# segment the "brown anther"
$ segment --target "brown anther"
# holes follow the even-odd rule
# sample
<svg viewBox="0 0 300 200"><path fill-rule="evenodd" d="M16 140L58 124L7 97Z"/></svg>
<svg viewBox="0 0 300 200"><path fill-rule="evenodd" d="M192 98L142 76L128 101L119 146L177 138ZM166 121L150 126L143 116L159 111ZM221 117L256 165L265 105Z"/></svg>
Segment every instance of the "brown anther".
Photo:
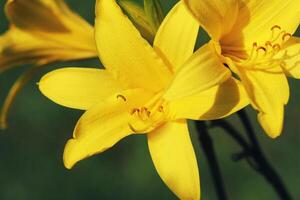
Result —
<svg viewBox="0 0 300 200"><path fill-rule="evenodd" d="M142 107L141 110L141 112L146 112L148 109L146 107Z"/></svg>
<svg viewBox="0 0 300 200"><path fill-rule="evenodd" d="M134 110L133 108L130 114L132 115L136 113L137 111L139 114L140 110L138 108L134 108Z"/></svg>
<svg viewBox="0 0 300 200"><path fill-rule="evenodd" d="M134 126L129 123L128 125L132 132L133 131L135 133L141 133L142 131L143 130L139 130L133 127Z"/></svg>
<svg viewBox="0 0 300 200"><path fill-rule="evenodd" d="M287 37L289 39L293 36L289 33L285 33L284 35L283 33L282 40L285 41L286 41Z"/></svg>
<svg viewBox="0 0 300 200"><path fill-rule="evenodd" d="M121 98L125 103L127 100L125 96L119 94L118 96L117 94L117 99Z"/></svg>
<svg viewBox="0 0 300 200"><path fill-rule="evenodd" d="M279 25L275 25L271 28L272 32L274 29L278 29L281 30L281 27Z"/></svg>
<svg viewBox="0 0 300 200"><path fill-rule="evenodd" d="M151 113L150 111L147 111L147 116L150 117Z"/></svg>
<svg viewBox="0 0 300 200"><path fill-rule="evenodd" d="M265 46L271 46L272 48L272 43L269 41L268 40L265 44Z"/></svg>
<svg viewBox="0 0 300 200"><path fill-rule="evenodd" d="M275 44L271 47L275 50L280 50L281 48L282 47L278 44Z"/></svg>
<svg viewBox="0 0 300 200"><path fill-rule="evenodd" d="M164 112L164 110L163 106L159 106L158 111L160 112Z"/></svg>
<svg viewBox="0 0 300 200"><path fill-rule="evenodd" d="M263 50L265 53L267 51L265 47L259 46L261 47L258 47L256 51L258 52L259 50Z"/></svg>
<svg viewBox="0 0 300 200"><path fill-rule="evenodd" d="M258 45L257 42L254 42L253 45L254 48L257 48Z"/></svg>

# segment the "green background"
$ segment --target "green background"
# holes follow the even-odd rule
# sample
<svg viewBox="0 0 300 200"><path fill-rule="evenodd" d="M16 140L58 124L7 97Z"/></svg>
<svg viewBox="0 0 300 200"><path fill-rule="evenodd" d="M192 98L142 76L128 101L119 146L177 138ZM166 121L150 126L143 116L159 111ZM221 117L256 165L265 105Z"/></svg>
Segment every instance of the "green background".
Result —
<svg viewBox="0 0 300 200"><path fill-rule="evenodd" d="M62 155L65 143L71 136L75 123L83 112L62 107L51 102L42 96L35 84L43 74L58 67L67 66L100 66L99 61L95 59L81 62L70 62L51 65L36 76L19 95L14 105L9 119L10 125L8 129L0 132L0 200L61 200L128 199L132 200L149 199L177 199L161 181L154 168L148 152L145 136L135 136L129 137L119 143L113 148L100 155L82 161L71 170L64 169ZM299 104L300 96L300 81L290 79L291 87L291 96L289 104L286 109L285 128L282 136L276 140L269 139L263 132L257 124L255 114L252 110L248 109L257 134L267 156L274 167L279 173L290 192L295 199L300 199L300 161L299 157L300 147L300 122ZM240 147L219 129L213 129L211 131L225 182L226 189L230 200L276 200L277 197L272 189L262 177L252 170L245 161L235 162L231 161L231 155L240 151ZM191 133L201 172L201 183L202 199L209 200L215 200L216 196L206 160L197 139L197 134L191 122ZM94 19L94 1L68 0L69 6L92 23ZM26 70L26 65L12 70L0 75L0 98L2 102L9 88L19 74ZM6 31L8 24L2 11L0 15L1 21L0 27L2 32ZM236 127L241 128L237 116L231 116L230 120ZM165 9L167 11L174 2L164 1L167 5ZM200 35L200 42L206 41L208 37ZM6 1L0 0L1 9Z"/></svg>

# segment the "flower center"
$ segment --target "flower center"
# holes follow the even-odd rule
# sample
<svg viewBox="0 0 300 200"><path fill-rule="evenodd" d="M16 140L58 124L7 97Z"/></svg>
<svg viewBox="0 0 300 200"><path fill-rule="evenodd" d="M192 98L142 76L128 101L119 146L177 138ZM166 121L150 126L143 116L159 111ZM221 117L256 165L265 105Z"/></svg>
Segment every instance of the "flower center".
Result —
<svg viewBox="0 0 300 200"><path fill-rule="evenodd" d="M260 45L256 42L253 43L252 49L250 54L246 60L242 61L242 65L247 68L254 69L268 69L276 67L278 67L283 60L284 59L280 57L276 57L277 53L281 50L284 44L290 39L292 35L283 30L280 26L276 25L271 28L271 34L270 39L265 42L264 44Z"/></svg>
<svg viewBox="0 0 300 200"><path fill-rule="evenodd" d="M133 108L130 113L133 118L132 119L129 124L130 129L134 132L137 133L143 133L148 132L154 129L164 123L167 119L167 104L161 97L162 93L159 94L154 96L146 105L139 108Z"/></svg>

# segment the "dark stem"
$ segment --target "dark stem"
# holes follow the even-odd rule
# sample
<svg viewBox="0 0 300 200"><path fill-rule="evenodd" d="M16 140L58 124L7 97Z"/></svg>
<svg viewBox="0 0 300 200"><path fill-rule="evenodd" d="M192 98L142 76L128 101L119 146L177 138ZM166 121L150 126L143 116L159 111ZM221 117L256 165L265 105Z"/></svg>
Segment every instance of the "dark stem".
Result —
<svg viewBox="0 0 300 200"><path fill-rule="evenodd" d="M238 111L238 115L240 119L243 124L247 134L251 142L252 148L253 156L255 159L259 168L258 169L261 174L264 175L265 179L271 184L276 191L279 196L282 200L290 200L292 199L285 186L283 182L278 174L268 161L262 150L258 141L256 137L255 132L253 128L245 110Z"/></svg>
<svg viewBox="0 0 300 200"><path fill-rule="evenodd" d="M202 121L200 121L196 123L196 125L199 135L199 139L202 145L204 153L208 162L211 174L213 178L213 182L216 189L216 192L219 200L227 200L227 198L224 185L223 180L221 173L220 167L217 161L216 154L214 148L213 142L210 136L209 135L206 123Z"/></svg>
<svg viewBox="0 0 300 200"><path fill-rule="evenodd" d="M234 157L235 160L239 160L243 158L246 158L250 166L258 172L271 184L278 195L282 200L290 200L292 199L289 194L283 182L277 173L268 161L262 150L258 141L255 134L254 130L251 125L250 121L244 109L238 112L238 116L239 116L245 129L250 141L250 145L244 138L232 125L225 120L218 120L212 121L211 125L223 128L226 132L229 135L243 148L243 152Z"/></svg>

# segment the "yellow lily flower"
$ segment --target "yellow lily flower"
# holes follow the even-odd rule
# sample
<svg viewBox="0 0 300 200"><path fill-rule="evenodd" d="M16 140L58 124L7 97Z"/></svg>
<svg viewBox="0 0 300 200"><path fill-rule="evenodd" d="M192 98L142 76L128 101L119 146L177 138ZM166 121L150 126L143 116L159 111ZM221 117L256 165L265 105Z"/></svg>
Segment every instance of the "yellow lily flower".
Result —
<svg viewBox="0 0 300 200"><path fill-rule="evenodd" d="M0 73L16 65L32 63L37 64L45 64L56 61L63 61L73 59L80 59L92 57L96 57L97 55L94 42L93 32L94 30L92 26L79 16L70 10L64 2L63 0L8 0L5 7L5 11L8 19L11 24L10 28L5 34L0 37Z"/></svg>
<svg viewBox="0 0 300 200"><path fill-rule="evenodd" d="M158 174L170 189L181 199L200 199L200 183L197 162L189 134L186 119L203 120L220 118L228 115L244 107L249 103L243 86L236 80L232 78L229 70L221 67L222 63L214 46L209 43L193 53L199 27L197 22L180 2L171 10L160 26L155 38L153 47L144 39L119 7L114 0L97 0L96 11L95 36L99 57L106 69L84 68L62 68L46 74L39 83L39 87L42 93L53 101L61 105L77 109L87 110L79 120L74 131L73 138L67 142L64 153L64 163L67 168L72 168L78 161L109 149L124 137L134 134L147 133L148 143L151 156Z"/></svg>
<svg viewBox="0 0 300 200"><path fill-rule="evenodd" d="M258 120L263 128L270 137L275 138L282 132L284 115L284 107L287 103L289 98L289 86L285 75L300 79L300 39L292 36L299 25L300 19L300 5L298 0L253 0L249 1L245 0L183 0L200 24L207 31L216 47L221 49L221 56L232 71L238 75L246 89L252 105L259 112Z"/></svg>
<svg viewBox="0 0 300 200"><path fill-rule="evenodd" d="M63 0L8 0L5 7L5 11L8 19L11 24L9 30L0 37L0 73L19 65L30 64L35 64L34 68L29 70L20 76L11 88L2 108L0 119L0 127L4 129L7 125L7 114L17 94L26 82L31 79L33 73L37 71L38 66L42 66L57 61L64 61L89 58L98 56L94 40L94 28L82 18L67 7Z"/></svg>

